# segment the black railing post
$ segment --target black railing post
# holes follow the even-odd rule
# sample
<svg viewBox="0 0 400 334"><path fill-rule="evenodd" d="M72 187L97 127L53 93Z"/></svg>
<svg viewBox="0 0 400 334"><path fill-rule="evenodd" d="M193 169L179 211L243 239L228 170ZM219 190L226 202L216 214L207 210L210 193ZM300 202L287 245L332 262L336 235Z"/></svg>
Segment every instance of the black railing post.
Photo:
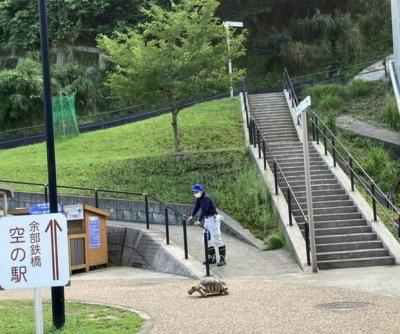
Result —
<svg viewBox="0 0 400 334"><path fill-rule="evenodd" d="M148 194L144 194L145 202L145 213L146 225L146 229L149 229L150 225L149 216L149 207L148 198Z"/></svg>
<svg viewBox="0 0 400 334"><path fill-rule="evenodd" d="M311 264L310 253L310 248L309 231L309 226L307 221L306 220L304 227L305 225L305 233L306 251L307 263L310 267Z"/></svg>
<svg viewBox="0 0 400 334"><path fill-rule="evenodd" d="M320 130L318 124L318 119L319 118L315 117L315 121L316 133L316 139L318 146L319 144L319 132Z"/></svg>
<svg viewBox="0 0 400 334"><path fill-rule="evenodd" d="M333 157L334 167L336 167L336 152L335 141L335 137L332 137L332 151L333 149L332 153Z"/></svg>
<svg viewBox="0 0 400 334"><path fill-rule="evenodd" d="M326 131L324 127L323 134L324 149L324 153L326 157L327 155L327 146Z"/></svg>
<svg viewBox="0 0 400 334"><path fill-rule="evenodd" d="M166 237L166 243L168 246L170 242L169 235L169 221L168 212L168 208L165 208L165 221Z"/></svg>
<svg viewBox="0 0 400 334"><path fill-rule="evenodd" d="M259 159L261 159L261 141L260 134L260 130L258 129L257 135L258 134L257 138L258 144L258 151Z"/></svg>
<svg viewBox="0 0 400 334"><path fill-rule="evenodd" d="M274 160L274 172L275 188L275 194L278 195L278 184L277 169L277 164Z"/></svg>
<svg viewBox="0 0 400 334"><path fill-rule="evenodd" d="M266 161L267 163L266 154L266 145L264 137L263 140L263 158L264 170L266 170Z"/></svg>
<svg viewBox="0 0 400 334"><path fill-rule="evenodd" d="M249 128L249 142L251 146L253 143L253 119L250 119Z"/></svg>
<svg viewBox="0 0 400 334"><path fill-rule="evenodd" d="M206 229L204 229L203 232L204 245L205 253L205 260L206 272L206 276L210 276L209 260L208 255L208 233Z"/></svg>
<svg viewBox="0 0 400 334"><path fill-rule="evenodd" d="M291 199L291 193L289 187L287 190L288 205L289 221L291 227L292 225L292 216Z"/></svg>
<svg viewBox="0 0 400 334"><path fill-rule="evenodd" d="M254 119L253 121L253 147L256 148L257 144L257 135L258 127L257 129Z"/></svg>
<svg viewBox="0 0 400 334"><path fill-rule="evenodd" d="M353 165L353 161L351 157L349 161L350 168L350 172L351 186L351 190L354 191L354 178Z"/></svg>
<svg viewBox="0 0 400 334"><path fill-rule="evenodd" d="M188 259L188 250L187 233L187 229L186 220L185 218L182 220L183 230L184 245L185 259Z"/></svg>
<svg viewBox="0 0 400 334"><path fill-rule="evenodd" d="M96 189L94 189L95 193L95 207L98 208L99 208L99 203L98 190Z"/></svg>
<svg viewBox="0 0 400 334"><path fill-rule="evenodd" d="M44 191L45 203L48 203L49 202L48 193L48 185L46 184L44 184Z"/></svg>
<svg viewBox="0 0 400 334"><path fill-rule="evenodd" d="M315 133L315 125L314 121L315 123L315 118L313 115L311 119L312 129L312 139L314 142L316 138Z"/></svg>
<svg viewBox="0 0 400 334"><path fill-rule="evenodd" d="M376 206L375 191L375 186L373 182L371 185L371 189L373 205L373 209L374 221L377 221L377 210Z"/></svg>
<svg viewBox="0 0 400 334"><path fill-rule="evenodd" d="M398 223L398 237L400 240L400 216L399 214Z"/></svg>

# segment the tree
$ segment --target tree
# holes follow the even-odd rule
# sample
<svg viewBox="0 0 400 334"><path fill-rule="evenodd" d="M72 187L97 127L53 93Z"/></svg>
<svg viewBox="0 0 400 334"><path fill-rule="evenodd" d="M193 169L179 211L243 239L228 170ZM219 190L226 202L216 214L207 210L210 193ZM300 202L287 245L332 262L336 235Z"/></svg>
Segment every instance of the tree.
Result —
<svg viewBox="0 0 400 334"><path fill-rule="evenodd" d="M183 0L180 4L171 3L171 9L165 9L153 3L146 9L142 9L142 13L148 19L139 30L132 30L125 34L119 34L115 40L102 35L98 39L98 44L106 53L109 61L115 65L115 71L109 75L108 81L114 95L124 101L130 103L142 103L146 105L165 103L171 106L175 151L180 151L180 141L178 123L178 116L181 104L186 101L226 90L229 86L229 76L227 72L227 62L230 56L233 60L245 54L244 44L244 32L230 38L230 55L226 42L226 33L221 21L216 18L215 12L219 4L214 0ZM244 76L244 70L236 70L232 76L235 82Z"/></svg>

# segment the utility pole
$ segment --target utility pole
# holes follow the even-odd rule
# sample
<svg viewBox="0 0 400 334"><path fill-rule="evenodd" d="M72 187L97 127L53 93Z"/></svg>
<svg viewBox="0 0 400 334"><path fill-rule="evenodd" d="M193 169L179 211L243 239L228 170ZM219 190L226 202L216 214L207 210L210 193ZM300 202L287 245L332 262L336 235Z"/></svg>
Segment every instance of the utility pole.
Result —
<svg viewBox="0 0 400 334"><path fill-rule="evenodd" d="M54 136L51 86L50 73L49 50L48 32L46 0L39 0L40 35L41 55L43 78L44 105L46 129L47 153L48 175L49 195L50 213L58 213L56 166ZM65 321L65 309L64 287L51 287L53 324L55 328L59 329L63 328Z"/></svg>

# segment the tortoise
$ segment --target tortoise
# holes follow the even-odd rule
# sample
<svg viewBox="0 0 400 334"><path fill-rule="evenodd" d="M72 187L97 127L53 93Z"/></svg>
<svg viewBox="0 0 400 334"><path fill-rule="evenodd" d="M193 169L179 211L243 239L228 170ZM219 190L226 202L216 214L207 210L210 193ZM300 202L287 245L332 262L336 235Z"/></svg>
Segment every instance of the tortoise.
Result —
<svg viewBox="0 0 400 334"><path fill-rule="evenodd" d="M193 286L192 288L188 290L188 294L191 295L195 292L199 292L202 297L205 297L211 295L227 295L228 293L228 288L224 282L214 278L205 278L200 281L198 285Z"/></svg>

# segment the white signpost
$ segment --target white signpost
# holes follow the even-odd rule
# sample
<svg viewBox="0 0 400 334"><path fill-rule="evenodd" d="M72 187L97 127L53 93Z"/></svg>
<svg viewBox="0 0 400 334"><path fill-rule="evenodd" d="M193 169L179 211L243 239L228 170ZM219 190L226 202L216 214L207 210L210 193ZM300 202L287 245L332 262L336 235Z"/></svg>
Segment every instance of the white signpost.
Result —
<svg viewBox="0 0 400 334"><path fill-rule="evenodd" d="M311 104L311 97L307 96L296 108L297 116L298 118L301 113L302 115L303 141L304 162L305 174L305 181L306 189L308 218L310 239L312 270L314 273L318 272L316 257L316 252L315 233L313 215L312 191L311 184L311 175L309 161L308 137L307 118L306 110Z"/></svg>
<svg viewBox="0 0 400 334"><path fill-rule="evenodd" d="M25 289L34 288L36 333L43 334L42 306L41 302L40 289L45 287L64 286L68 284L70 278L69 269L69 256L67 230L67 222L66 217L62 214L47 214L43 215L35 215L11 217L5 217L0 219L0 287L5 290L10 289Z"/></svg>

